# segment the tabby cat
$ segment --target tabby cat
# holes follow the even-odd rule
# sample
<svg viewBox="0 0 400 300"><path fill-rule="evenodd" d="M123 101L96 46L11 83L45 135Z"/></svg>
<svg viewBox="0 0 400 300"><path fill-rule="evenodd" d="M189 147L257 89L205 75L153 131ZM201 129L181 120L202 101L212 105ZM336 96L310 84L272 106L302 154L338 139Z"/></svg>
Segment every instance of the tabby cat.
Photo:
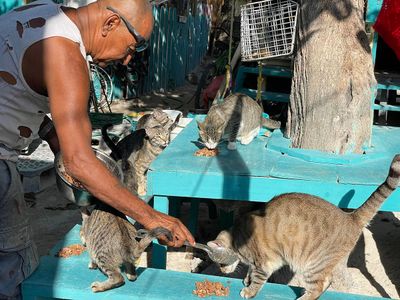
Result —
<svg viewBox="0 0 400 300"><path fill-rule="evenodd" d="M107 126L102 128L103 139L112 151L111 156L116 160L121 160L121 165L124 176L124 182L127 188L139 195L145 195L147 191L147 171L151 163L162 151L170 143L170 137L174 122L166 116L167 120L163 118L159 119L157 115L150 118L140 124L141 127L124 138L115 145L107 134Z"/></svg>
<svg viewBox="0 0 400 300"><path fill-rule="evenodd" d="M228 138L228 149L232 150L236 149L236 140L240 141L243 145L249 144L258 134L262 126L271 129L275 129L280 127L280 122L269 119L263 118L263 109L261 104L244 94L237 93L229 95L222 103L213 105L210 109L206 117L204 122L198 121L198 125L200 137L205 146L210 149L215 149L223 139Z"/></svg>
<svg viewBox="0 0 400 300"><path fill-rule="evenodd" d="M149 113L142 116L138 121L136 126L136 130L147 128L152 128L158 126L164 126L171 121L167 113L166 113L161 109L159 108L155 108L152 113Z"/></svg>
<svg viewBox="0 0 400 300"><path fill-rule="evenodd" d="M235 223L233 227L226 231L221 231L215 240L207 243L211 247L224 247L237 253L239 258L233 265L220 266L223 273L232 272L240 261L250 266L244 282L245 287L241 291L240 295L245 298L253 298L272 274L286 264L293 272L302 277L304 283L305 293L298 299L317 299L330 285L333 271L344 270L349 256L361 234L363 229L372 219L385 199L395 190L399 182L400 172L400 153L393 158L387 179L371 195L362 206L350 213L345 212L334 205L318 197L307 194L297 193L281 194L265 204L265 208L247 214Z"/></svg>
<svg viewBox="0 0 400 300"><path fill-rule="evenodd" d="M124 215L111 207L101 203L98 203L90 215L86 209L82 209L82 226L80 232L81 241L87 248L90 257L89 268L94 269L98 268L109 278L102 282L93 282L91 286L93 292L99 292L111 289L120 286L124 284L124 280L119 267L124 266L127 277L130 281L134 281L137 277L135 263L153 239L163 235L172 240L171 232L164 228L159 227L149 231L147 235L138 242L135 238L137 232L134 226L128 221Z"/></svg>

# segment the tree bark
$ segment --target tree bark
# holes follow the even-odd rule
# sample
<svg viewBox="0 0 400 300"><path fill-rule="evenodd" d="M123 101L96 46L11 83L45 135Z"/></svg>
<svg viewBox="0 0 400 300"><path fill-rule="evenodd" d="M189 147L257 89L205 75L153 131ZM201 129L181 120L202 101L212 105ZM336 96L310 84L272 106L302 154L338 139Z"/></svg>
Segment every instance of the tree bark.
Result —
<svg viewBox="0 0 400 300"><path fill-rule="evenodd" d="M375 82L371 53L363 19L364 5L364 0L300 0L297 33L297 49L294 61L294 71L286 131L286 136L291 138L293 148L314 149L338 154L351 153L363 153L363 146L368 145L371 135L372 117L371 100L372 92L371 88Z"/></svg>

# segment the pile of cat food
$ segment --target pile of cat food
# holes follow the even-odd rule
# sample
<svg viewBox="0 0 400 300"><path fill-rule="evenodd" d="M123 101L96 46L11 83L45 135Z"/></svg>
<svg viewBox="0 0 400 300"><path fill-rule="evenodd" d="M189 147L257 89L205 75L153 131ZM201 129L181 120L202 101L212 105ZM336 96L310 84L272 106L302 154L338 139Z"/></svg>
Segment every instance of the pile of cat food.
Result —
<svg viewBox="0 0 400 300"><path fill-rule="evenodd" d="M60 171L61 174L64 179L68 181L67 182L81 190L86 190L86 189L82 184L82 183L77 180L64 171Z"/></svg>
<svg viewBox="0 0 400 300"><path fill-rule="evenodd" d="M72 244L72 245L65 247L59 250L59 252L55 255L56 257L67 258L71 256L77 256L83 253L86 249L83 245L79 244Z"/></svg>
<svg viewBox="0 0 400 300"><path fill-rule="evenodd" d="M200 149L196 151L194 155L197 156L211 157L219 155L218 154L218 150L217 148L213 149L209 149L205 147L205 148Z"/></svg>
<svg viewBox="0 0 400 300"><path fill-rule="evenodd" d="M209 296L229 296L229 287L224 287L222 283L218 282L212 282L206 279L202 282L195 282L196 288L197 289L193 290L193 294L199 296L197 297L203 298Z"/></svg>

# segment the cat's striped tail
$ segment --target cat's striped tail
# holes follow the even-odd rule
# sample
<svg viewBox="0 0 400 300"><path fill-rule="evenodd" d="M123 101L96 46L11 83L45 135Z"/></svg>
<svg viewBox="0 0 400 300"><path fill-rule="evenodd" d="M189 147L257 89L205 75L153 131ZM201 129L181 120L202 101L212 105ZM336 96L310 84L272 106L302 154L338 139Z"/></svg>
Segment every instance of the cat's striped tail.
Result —
<svg viewBox="0 0 400 300"><path fill-rule="evenodd" d="M160 238L158 237L163 236L167 237L168 240L172 240L173 238L171 232L167 229L163 227L157 227L153 229L148 231L146 235L141 239L139 243L139 247L144 251L148 246L155 238Z"/></svg>
<svg viewBox="0 0 400 300"><path fill-rule="evenodd" d="M376 214L382 204L398 186L400 179L400 154L397 154L393 159L390 168L389 173L384 183L379 186L364 203L363 205L353 212L353 216L358 223L363 226L366 226Z"/></svg>
<svg viewBox="0 0 400 300"><path fill-rule="evenodd" d="M268 118L262 117L262 127L264 127L270 129L277 129L281 127L281 122L279 121L273 120Z"/></svg>

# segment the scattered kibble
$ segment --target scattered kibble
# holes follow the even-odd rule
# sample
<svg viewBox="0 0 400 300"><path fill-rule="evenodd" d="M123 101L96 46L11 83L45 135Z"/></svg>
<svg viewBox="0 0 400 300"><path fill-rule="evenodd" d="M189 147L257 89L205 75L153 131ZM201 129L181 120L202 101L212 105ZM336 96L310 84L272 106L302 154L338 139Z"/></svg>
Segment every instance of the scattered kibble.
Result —
<svg viewBox="0 0 400 300"><path fill-rule="evenodd" d="M224 287L222 283L218 282L212 282L206 279L202 282L195 282L196 288L197 289L193 290L193 294L199 296L197 297L203 298L209 296L229 296L229 287Z"/></svg>
<svg viewBox="0 0 400 300"><path fill-rule="evenodd" d="M213 149L203 148L201 149L196 151L194 155L197 156L203 156L208 157L217 156L218 154L218 150L217 148Z"/></svg>
<svg viewBox="0 0 400 300"><path fill-rule="evenodd" d="M56 255L56 257L67 258L71 256L77 256L83 253L86 249L83 245L79 244L75 244L68 246L61 249Z"/></svg>

